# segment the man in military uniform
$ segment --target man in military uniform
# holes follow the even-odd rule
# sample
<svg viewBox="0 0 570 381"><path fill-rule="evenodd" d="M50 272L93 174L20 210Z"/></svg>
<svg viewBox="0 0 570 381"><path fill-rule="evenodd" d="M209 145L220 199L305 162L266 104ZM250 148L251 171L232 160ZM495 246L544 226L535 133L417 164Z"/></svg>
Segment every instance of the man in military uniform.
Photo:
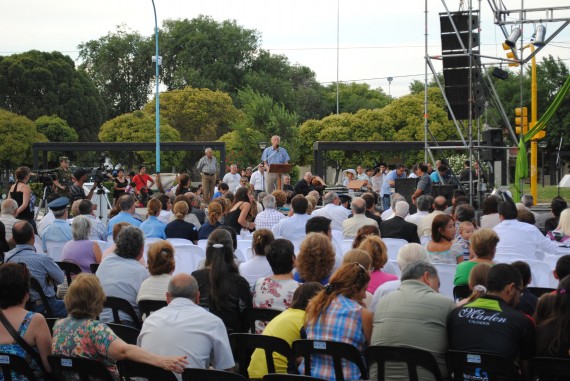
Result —
<svg viewBox="0 0 570 381"><path fill-rule="evenodd" d="M54 184L57 188L57 193L61 195L68 196L69 192L68 188L73 184L72 176L72 172L69 168L69 161L68 157L63 156L59 158L60 165L57 169L57 179L54 180Z"/></svg>

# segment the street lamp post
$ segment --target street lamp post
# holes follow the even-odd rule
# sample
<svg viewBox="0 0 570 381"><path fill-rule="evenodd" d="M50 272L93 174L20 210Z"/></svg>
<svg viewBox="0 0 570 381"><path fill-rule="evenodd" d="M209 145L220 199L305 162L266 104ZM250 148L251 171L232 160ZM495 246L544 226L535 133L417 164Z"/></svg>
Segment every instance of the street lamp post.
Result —
<svg viewBox="0 0 570 381"><path fill-rule="evenodd" d="M156 105L155 104L156 124L155 128L156 130L156 173L159 174L160 172L160 117L159 94L159 67L161 64L161 58L159 55L159 43L158 30L157 15L154 0L151 0L153 6L155 25L155 55L153 58L153 62L155 62L156 72L155 70L156 89L155 93Z"/></svg>

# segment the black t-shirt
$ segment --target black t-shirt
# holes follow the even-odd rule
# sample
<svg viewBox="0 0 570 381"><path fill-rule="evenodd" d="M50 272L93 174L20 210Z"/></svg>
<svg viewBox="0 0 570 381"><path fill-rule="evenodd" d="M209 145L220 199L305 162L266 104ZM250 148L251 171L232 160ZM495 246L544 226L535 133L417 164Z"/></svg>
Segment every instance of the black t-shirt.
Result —
<svg viewBox="0 0 570 381"><path fill-rule="evenodd" d="M165 228L165 233L167 238L173 238L186 239L194 242L198 242L198 231L196 227L192 224L183 220L175 219L175 220L167 224Z"/></svg>
<svg viewBox="0 0 570 381"><path fill-rule="evenodd" d="M514 362L516 358L524 359L533 358L535 351L536 337L534 324L527 316L511 307L500 298L489 295L485 295L466 305L455 309L451 314L448 321L448 330L451 350L470 351L494 354L507 358Z"/></svg>
<svg viewBox="0 0 570 381"><path fill-rule="evenodd" d="M302 179L295 185L294 190L294 192L297 194L301 194L305 196L312 190L313 190L312 186L307 183L304 179Z"/></svg>

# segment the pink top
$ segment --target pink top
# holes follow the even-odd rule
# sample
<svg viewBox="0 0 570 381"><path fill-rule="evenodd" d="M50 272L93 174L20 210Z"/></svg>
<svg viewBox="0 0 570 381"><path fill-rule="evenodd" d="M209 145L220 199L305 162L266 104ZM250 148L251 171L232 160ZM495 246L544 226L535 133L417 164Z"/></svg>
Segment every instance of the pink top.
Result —
<svg viewBox="0 0 570 381"><path fill-rule="evenodd" d="M376 290L379 287L386 282L396 280L399 278L396 275L385 273L380 270L375 270L370 274L370 278L371 278L368 286L367 291L373 294Z"/></svg>

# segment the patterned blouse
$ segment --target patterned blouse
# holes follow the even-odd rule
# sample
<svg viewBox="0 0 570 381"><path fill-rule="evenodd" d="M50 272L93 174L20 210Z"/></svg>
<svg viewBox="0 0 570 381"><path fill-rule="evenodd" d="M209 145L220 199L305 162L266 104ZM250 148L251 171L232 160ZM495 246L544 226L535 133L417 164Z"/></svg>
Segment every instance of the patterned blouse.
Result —
<svg viewBox="0 0 570 381"><path fill-rule="evenodd" d="M311 322L307 322L306 327L307 339L316 340L324 340L342 342L348 343L356 347L360 352L364 352L366 340L363 329L361 310L362 306L355 301L342 295L338 295L322 313L318 317L316 323ZM331 381L335 381L336 379L332 358L328 356L317 355L312 357L311 368L311 376ZM361 376L359 368L353 363L342 359L342 367L345 380L359 380ZM304 374L304 362L299 367L300 374Z"/></svg>
<svg viewBox="0 0 570 381"><path fill-rule="evenodd" d="M38 379L39 381L43 380L44 375L42 370L31 355L17 343L11 344L0 344L0 352L16 355L25 359L28 363L34 374ZM25 316L17 332L22 337L24 336L34 315L34 312L29 311ZM28 379L22 375L18 373L12 372L12 381L27 381ZM37 353L37 348L33 347L33 348ZM4 378L2 376L2 381Z"/></svg>
<svg viewBox="0 0 570 381"><path fill-rule="evenodd" d="M287 280L275 280L269 277L261 278L256 281L253 290L253 307L258 308L273 309L283 311L289 308L295 291L299 287L299 283L293 279ZM256 323L256 334L261 334L266 326L266 322L258 321Z"/></svg>
<svg viewBox="0 0 570 381"><path fill-rule="evenodd" d="M107 325L97 320L87 319L76 319L72 317L68 317L55 323L53 330L52 353L58 355L87 358L98 361L104 364L115 379L119 380L119 374L115 362L108 357L108 349L111 343L118 338Z"/></svg>

